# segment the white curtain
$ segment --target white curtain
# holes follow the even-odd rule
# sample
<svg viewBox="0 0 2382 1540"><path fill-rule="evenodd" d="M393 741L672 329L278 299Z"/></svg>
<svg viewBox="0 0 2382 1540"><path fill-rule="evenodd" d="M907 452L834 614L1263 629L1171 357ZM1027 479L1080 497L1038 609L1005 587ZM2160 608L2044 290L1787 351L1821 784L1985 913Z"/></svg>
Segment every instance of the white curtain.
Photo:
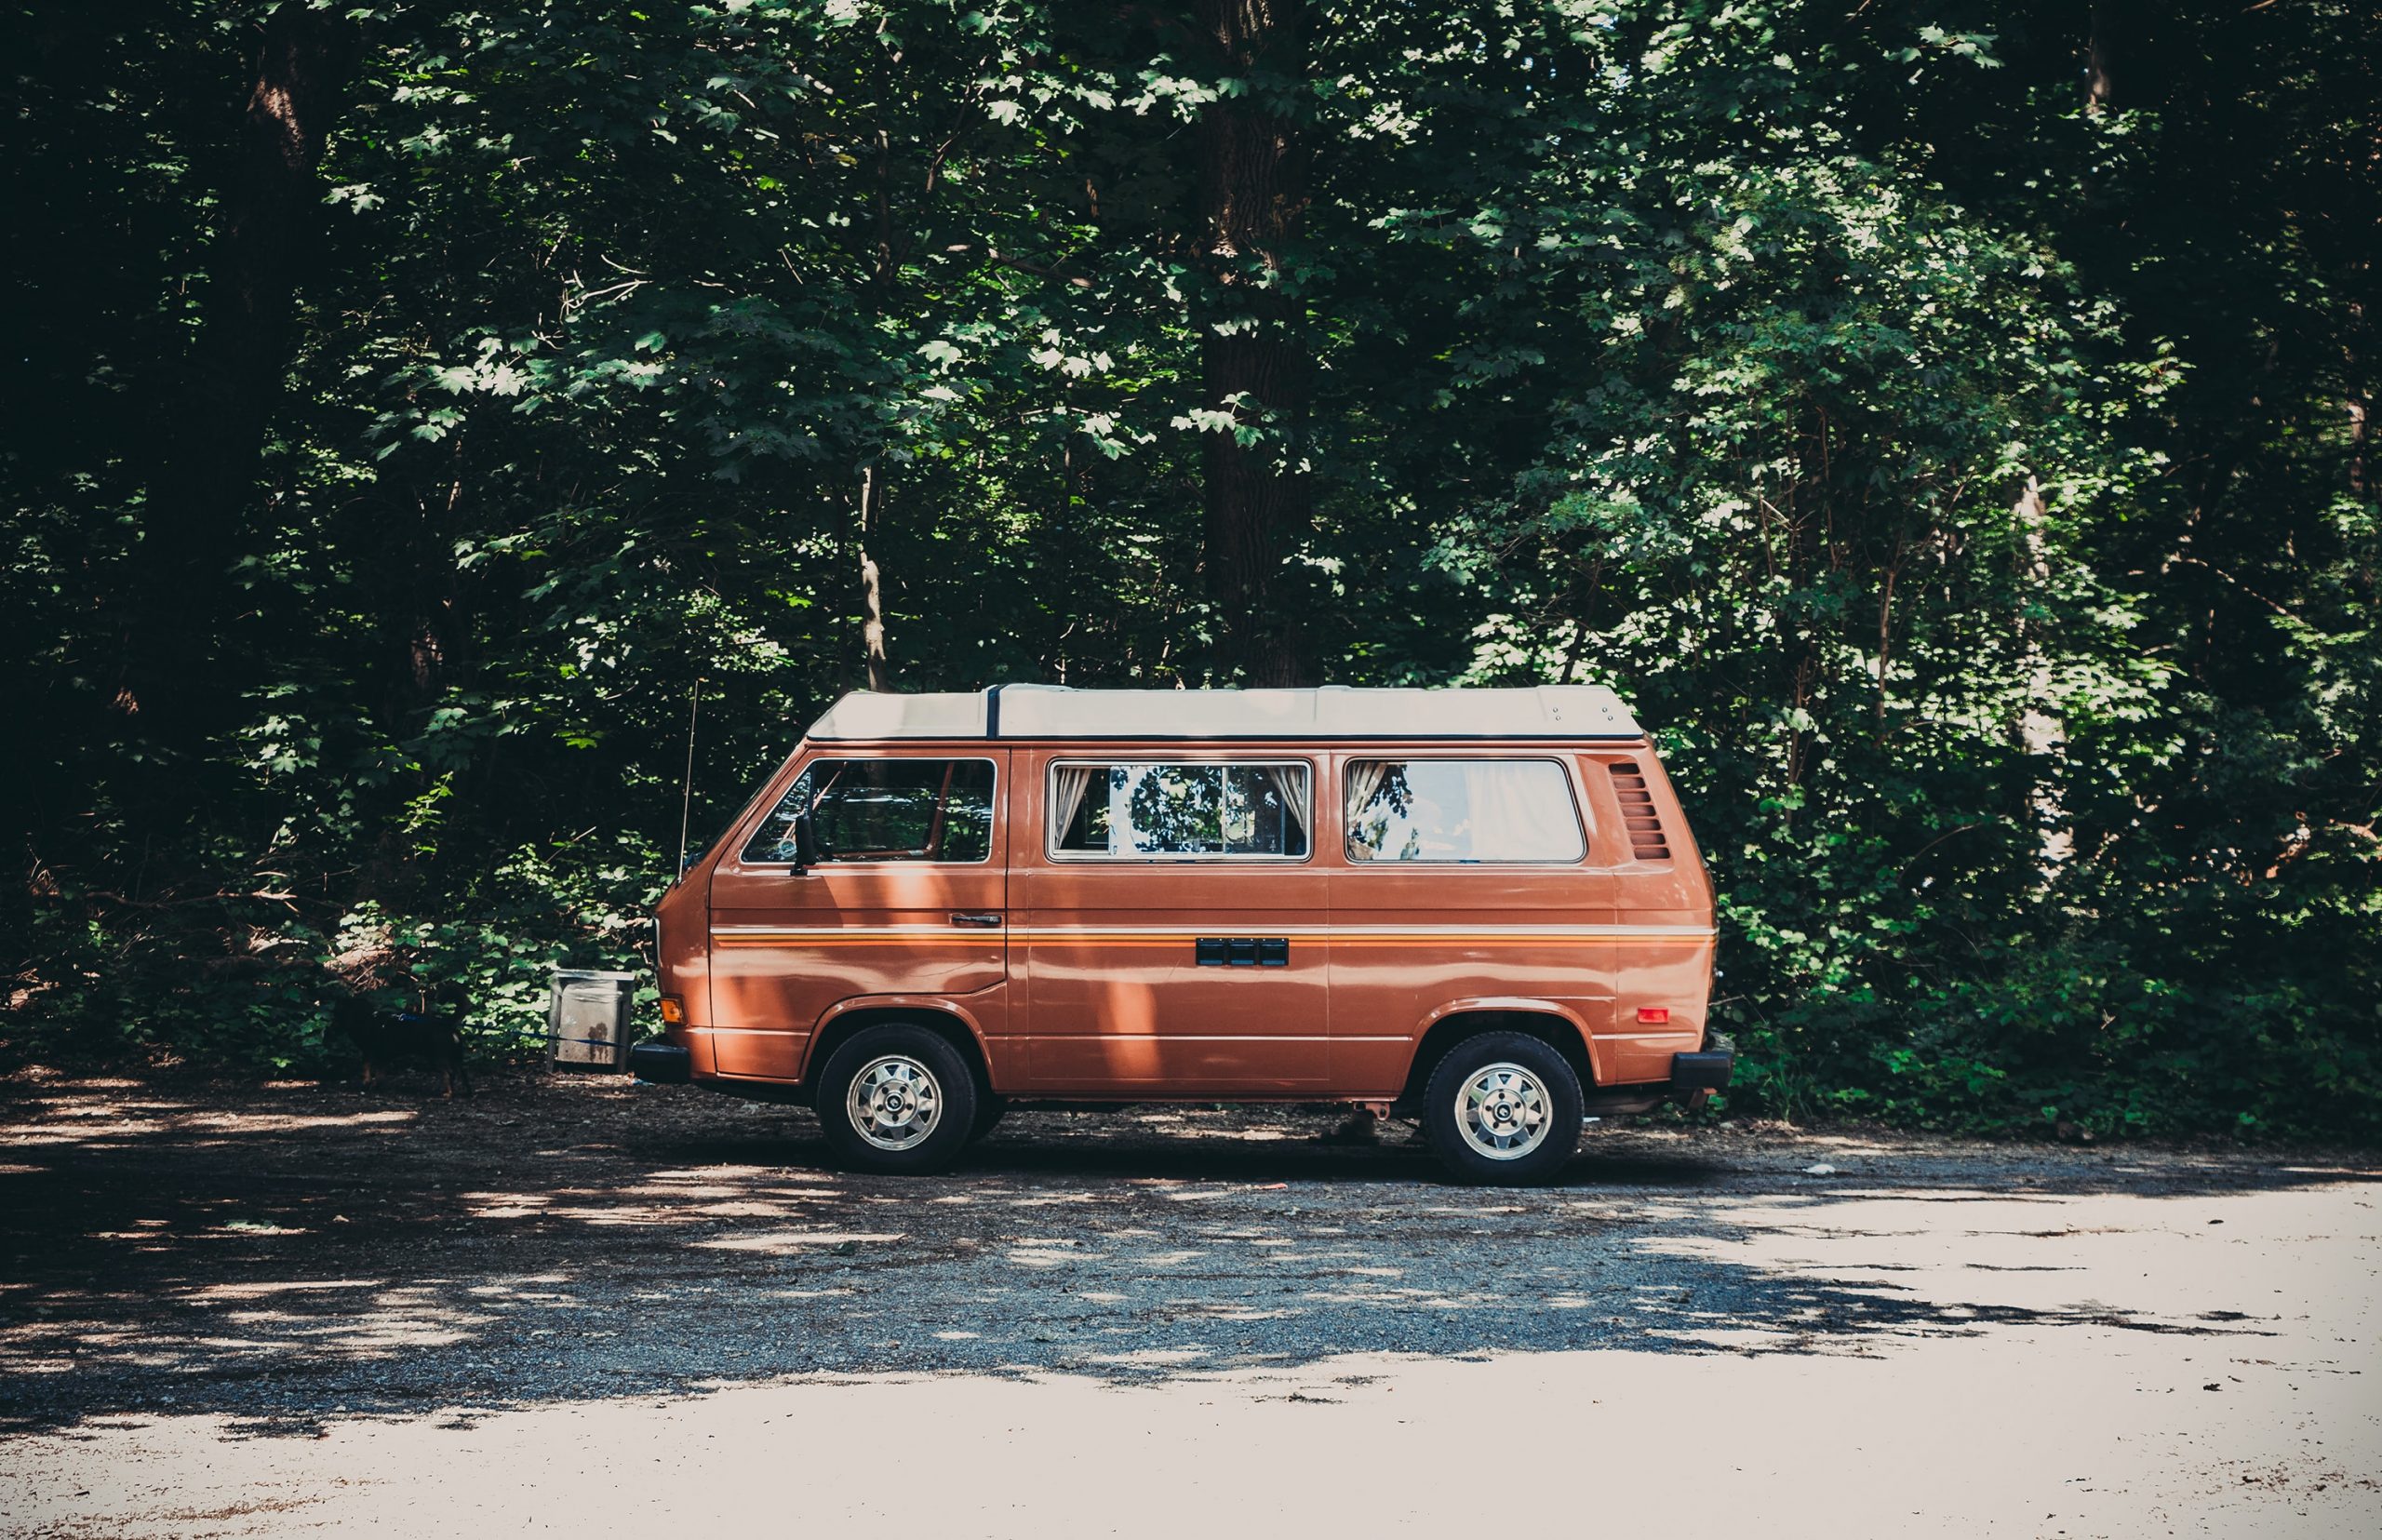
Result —
<svg viewBox="0 0 2382 1540"><path fill-rule="evenodd" d="M1286 810L1290 824L1304 833L1308 829L1305 793L1306 772L1303 767L1266 767L1267 776ZM1286 848L1291 843L1285 838Z"/></svg>
<svg viewBox="0 0 2382 1540"><path fill-rule="evenodd" d="M1463 761L1462 779L1467 807L1470 844L1465 859L1485 862L1563 862L1578 860L1584 853L1583 837L1561 768L1545 761Z"/></svg>
<svg viewBox="0 0 2382 1540"><path fill-rule="evenodd" d="M1349 860L1373 860L1376 853L1370 843L1359 837L1361 814L1371 803L1392 767L1386 761L1351 761L1345 770L1345 824L1347 837L1345 842Z"/></svg>
<svg viewBox="0 0 2382 1540"><path fill-rule="evenodd" d="M1050 842L1053 849L1064 839L1078 812L1093 776L1101 772L1096 767L1060 767L1053 772Z"/></svg>

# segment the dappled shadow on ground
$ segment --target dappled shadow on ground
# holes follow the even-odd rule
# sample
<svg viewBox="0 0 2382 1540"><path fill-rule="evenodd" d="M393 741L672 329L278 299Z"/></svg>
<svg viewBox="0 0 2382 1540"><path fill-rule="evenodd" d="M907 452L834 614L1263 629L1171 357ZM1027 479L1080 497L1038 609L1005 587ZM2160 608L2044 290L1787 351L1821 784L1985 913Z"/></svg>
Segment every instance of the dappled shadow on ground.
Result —
<svg viewBox="0 0 2382 1540"><path fill-rule="evenodd" d="M1869 1353L1922 1335L2079 1326L2255 1335L2258 1301L2216 1307L2094 1276L2087 1236L2162 1224L2158 1199L2330 1184L2361 1175L2356 1162L2128 1151L2074 1152L1746 1132L1599 1131L1559 1186L1524 1192L1452 1186L1401 1128L1375 1147L1324 1144L1331 1117L1266 1109L1018 1116L950 1177L898 1180L835 1173L806 1114L622 1082L504 1079L471 1102L295 1085L242 1090L19 1078L0 1125L0 1413L8 1426L58 1428L131 1411L222 1412L257 1433L307 1429L328 1417L696 1388L786 1373L942 1370L1147 1379L1369 1351L1456 1355L1622 1346L1687 1351Z"/></svg>

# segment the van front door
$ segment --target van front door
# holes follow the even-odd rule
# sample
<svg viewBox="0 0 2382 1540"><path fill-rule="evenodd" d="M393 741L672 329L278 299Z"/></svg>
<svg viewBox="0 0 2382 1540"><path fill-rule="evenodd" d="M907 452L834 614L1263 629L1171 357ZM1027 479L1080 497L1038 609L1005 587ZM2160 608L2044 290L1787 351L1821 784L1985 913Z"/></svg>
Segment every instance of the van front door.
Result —
<svg viewBox="0 0 2382 1540"><path fill-rule="evenodd" d="M1022 754L1012 820L1022 831L1014 852L1016 917L1026 961L1028 1073L1037 1090L1080 1094L1263 1094L1321 1085L1330 1078L1324 875L1313 861L1313 762L1305 759L1122 750L1110 754Z"/></svg>
<svg viewBox="0 0 2382 1540"><path fill-rule="evenodd" d="M743 845L718 865L712 881L712 998L717 1066L722 1074L792 1081L800 1073L813 1035L836 1010L872 998L949 998L989 1034L1006 1025L1007 929L1007 829L995 815L997 788L1007 776L1009 751L845 752L810 757ZM809 812L816 844L807 869L797 862L796 818Z"/></svg>

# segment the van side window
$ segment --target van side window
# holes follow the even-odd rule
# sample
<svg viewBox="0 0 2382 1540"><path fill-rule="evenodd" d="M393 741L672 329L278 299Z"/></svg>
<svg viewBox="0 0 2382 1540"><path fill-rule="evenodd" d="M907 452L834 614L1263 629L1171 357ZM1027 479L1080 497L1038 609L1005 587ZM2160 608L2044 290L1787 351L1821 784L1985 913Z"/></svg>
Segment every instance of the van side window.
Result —
<svg viewBox="0 0 2382 1540"><path fill-rule="evenodd" d="M1058 833L1050 844L1055 856L1115 858L1177 856L1305 858L1309 852L1309 770L1305 764L1060 763L1050 769L1049 827Z"/></svg>
<svg viewBox="0 0 2382 1540"><path fill-rule="evenodd" d="M1584 833L1565 772L1556 762L1540 760L1354 760L1347 766L1345 797L1347 858L1356 863L1578 863L1586 853Z"/></svg>
<svg viewBox="0 0 2382 1540"><path fill-rule="evenodd" d="M809 765L746 847L742 859L748 864L793 863L796 858L795 825L801 810L810 809L820 863L909 862L983 863L990 856L995 767L990 761L970 759L863 758L819 760Z"/></svg>

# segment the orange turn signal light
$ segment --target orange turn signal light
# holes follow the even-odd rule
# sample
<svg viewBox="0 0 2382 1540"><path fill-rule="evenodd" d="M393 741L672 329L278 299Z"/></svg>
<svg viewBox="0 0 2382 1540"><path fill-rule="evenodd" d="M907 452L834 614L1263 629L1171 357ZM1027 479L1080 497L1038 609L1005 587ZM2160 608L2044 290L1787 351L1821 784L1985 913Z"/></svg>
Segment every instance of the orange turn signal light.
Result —
<svg viewBox="0 0 2382 1540"><path fill-rule="evenodd" d="M1667 1008L1660 1007L1642 1007L1638 1011L1637 1019L1642 1024L1666 1024L1669 1021L1670 1013Z"/></svg>
<svg viewBox="0 0 2382 1540"><path fill-rule="evenodd" d="M676 1025L685 1024L686 1014L682 998L673 995L662 995L660 998L660 1013L664 1024Z"/></svg>

